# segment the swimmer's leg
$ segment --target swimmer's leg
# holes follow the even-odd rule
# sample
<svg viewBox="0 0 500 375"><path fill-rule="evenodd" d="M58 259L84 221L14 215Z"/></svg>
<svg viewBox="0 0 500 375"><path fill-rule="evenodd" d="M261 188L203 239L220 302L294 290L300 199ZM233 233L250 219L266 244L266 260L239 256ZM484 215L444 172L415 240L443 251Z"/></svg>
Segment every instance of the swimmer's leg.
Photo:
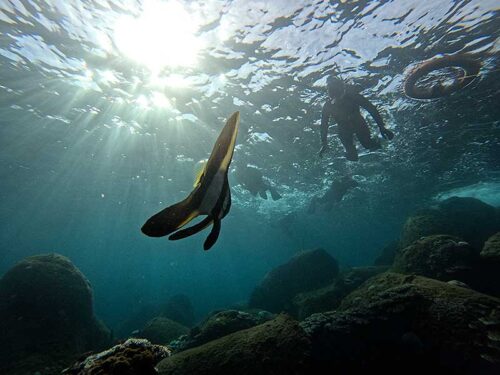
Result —
<svg viewBox="0 0 500 375"><path fill-rule="evenodd" d="M359 141L362 145L365 148L371 151L373 151L381 148L380 142L375 138L372 138L368 126L364 120L356 125L356 135Z"/></svg>
<svg viewBox="0 0 500 375"><path fill-rule="evenodd" d="M339 126L338 133L339 138L344 147L346 152L346 156L347 160L353 161L357 161L358 159L358 153L356 148L354 144L353 133L353 132L349 130Z"/></svg>

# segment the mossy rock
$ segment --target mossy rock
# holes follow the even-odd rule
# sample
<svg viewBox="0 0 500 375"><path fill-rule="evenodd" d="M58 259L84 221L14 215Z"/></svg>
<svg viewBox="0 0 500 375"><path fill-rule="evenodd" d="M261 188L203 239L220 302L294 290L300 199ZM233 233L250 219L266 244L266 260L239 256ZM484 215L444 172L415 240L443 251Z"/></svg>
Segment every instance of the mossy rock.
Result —
<svg viewBox="0 0 500 375"><path fill-rule="evenodd" d="M492 236L486 241L484 246L480 254L482 260L487 261L493 262L500 263L500 231Z"/></svg>
<svg viewBox="0 0 500 375"><path fill-rule="evenodd" d="M154 344L166 345L173 340L178 338L183 335L187 334L190 329L177 322L167 318L163 317L156 317L149 321L145 326L139 333L134 336L146 339Z"/></svg>
<svg viewBox="0 0 500 375"><path fill-rule="evenodd" d="M87 350L101 349L110 343L111 335L108 329L95 318L93 311L92 291L88 280L66 257L56 254L49 254L28 257L17 264L6 273L0 281L0 331L2 335L0 342L0 370L8 368L12 365L17 368L22 363L36 362L45 357L49 363L52 357L63 358L71 358Z"/></svg>
<svg viewBox="0 0 500 375"><path fill-rule="evenodd" d="M287 374L291 375L306 374L309 358L310 342L307 336L297 322L287 315L280 315L275 319L255 327L236 332L205 344L176 354L160 362L158 366L159 375L208 374L221 375L229 374L250 375L258 374L265 375L272 375Z"/></svg>
<svg viewBox="0 0 500 375"><path fill-rule="evenodd" d="M405 274L413 274L432 278L443 281L458 280L468 283L472 281L473 277L473 271L477 264L479 259L479 253L467 243L456 237L445 235L433 235L418 240L413 243L399 252L396 257L392 268L393 271Z"/></svg>
<svg viewBox="0 0 500 375"><path fill-rule="evenodd" d="M251 307L260 308L274 313L287 312L293 312L294 308L293 301L294 296L300 293L320 288L329 284L335 279L338 273L338 264L336 260L323 249L317 249L301 252L296 255L286 263L277 267L269 272L259 286L254 289L250 298L249 305Z"/></svg>
<svg viewBox="0 0 500 375"><path fill-rule="evenodd" d="M471 289L419 276L412 276L388 272L369 279L359 288L346 297L337 311L312 315L301 324L313 341L313 362L318 369L330 368L341 373L357 373L361 371L381 371L393 373L400 371L415 374L440 371L456 374L495 374L499 372L500 356L500 300L477 292Z"/></svg>
<svg viewBox="0 0 500 375"><path fill-rule="evenodd" d="M301 321L314 313L330 311L336 309L341 303L344 297L354 290L365 281L371 277L387 270L386 266L356 267L343 272L332 284L312 291L299 294L293 300L296 307L295 314Z"/></svg>
<svg viewBox="0 0 500 375"><path fill-rule="evenodd" d="M192 327L195 321L194 310L191 302L188 296L184 294L178 294L169 298L166 304L162 307L161 311L161 315L165 317L175 321L187 327Z"/></svg>
<svg viewBox="0 0 500 375"><path fill-rule="evenodd" d="M389 266L393 264L394 259L400 248L400 244L399 241L393 241L384 247L381 252L379 256L376 258L374 262L374 266Z"/></svg>

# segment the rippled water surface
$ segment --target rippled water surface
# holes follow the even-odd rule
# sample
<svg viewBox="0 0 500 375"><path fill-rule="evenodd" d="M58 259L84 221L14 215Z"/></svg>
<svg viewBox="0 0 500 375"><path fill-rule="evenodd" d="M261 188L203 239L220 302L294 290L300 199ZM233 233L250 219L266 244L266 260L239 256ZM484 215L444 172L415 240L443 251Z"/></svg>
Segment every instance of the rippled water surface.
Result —
<svg viewBox="0 0 500 375"><path fill-rule="evenodd" d="M455 194L475 196L500 206L499 151L499 3L494 0L458 1L435 0L351 1L139 1L1 0L0 5L0 182L0 267L2 271L26 255L54 251L70 256L94 284L98 313L109 321L121 319L122 310L181 291L189 294L200 312L244 299L263 274L301 248L322 246L332 252L344 265L370 264L383 245L395 238L407 213L435 199ZM175 243L144 237L138 229L149 215L189 193L199 160L206 159L226 117L236 110L241 111L241 127L234 160L257 166L284 197L277 201L256 199L240 187L230 172L234 207L223 223L219 244L207 254L201 250L203 235ZM378 152L363 153L358 163L346 162L340 142L332 134L331 153L319 159L319 125L327 75L339 71L381 110L384 120L397 136ZM470 86L448 97L433 101L418 101L405 96L401 87L407 72L418 62L443 54L470 53L483 63L479 76ZM350 173L361 184L330 212L308 215L305 210L311 198L327 189L333 177Z"/></svg>

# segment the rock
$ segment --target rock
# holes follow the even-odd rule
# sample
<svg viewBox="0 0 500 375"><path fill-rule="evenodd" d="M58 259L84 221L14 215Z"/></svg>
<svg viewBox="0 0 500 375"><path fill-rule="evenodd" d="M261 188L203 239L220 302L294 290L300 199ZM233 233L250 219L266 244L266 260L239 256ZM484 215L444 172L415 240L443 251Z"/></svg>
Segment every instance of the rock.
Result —
<svg viewBox="0 0 500 375"><path fill-rule="evenodd" d="M253 327L266 321L274 317L266 314L265 315L257 313L254 315L246 312L235 310L218 311L210 316L198 327L191 329L190 333L182 338L178 342L174 344L176 351L181 351L204 344L208 342L235 332Z"/></svg>
<svg viewBox="0 0 500 375"><path fill-rule="evenodd" d="M174 355L160 362L158 366L159 375L207 374L222 375L228 374L253 375L306 374L310 348L310 342L307 336L295 320L285 315L280 315L275 319L258 326L231 334L205 344Z"/></svg>
<svg viewBox="0 0 500 375"><path fill-rule="evenodd" d="M171 341L178 338L183 335L187 334L190 329L184 326L179 323L167 318L163 317L156 317L149 321L143 329L138 333L133 336L146 339L154 344L166 345Z"/></svg>
<svg viewBox="0 0 500 375"><path fill-rule="evenodd" d="M193 307L189 298L189 297L183 294L178 294L171 297L170 298L162 309L161 315L177 322L178 322L187 327L193 326L195 319Z"/></svg>
<svg viewBox="0 0 500 375"><path fill-rule="evenodd" d="M404 226L401 238L401 246L404 248L422 237L437 234L446 234L456 236L463 239L469 243L476 249L481 249L486 239L500 229L500 223L497 217L495 208L475 198L469 198L453 197L440 202L436 208L423 211L409 218L406 222Z"/></svg>
<svg viewBox="0 0 500 375"><path fill-rule="evenodd" d="M480 261L476 270L474 288L488 294L495 296L500 297L500 232L494 235L487 240L480 254Z"/></svg>
<svg viewBox="0 0 500 375"><path fill-rule="evenodd" d="M149 321L162 314L160 307L158 305L150 304L143 304L145 305L134 306L135 308L132 312L131 310L129 317L124 320L118 327L115 333L118 338L124 339L128 338L132 336L134 332L141 330Z"/></svg>
<svg viewBox="0 0 500 375"><path fill-rule="evenodd" d="M31 363L33 372L47 365L66 360L72 360L82 352L103 348L111 343L111 335L109 330L95 318L93 310L92 292L89 282L79 270L65 257L55 254L31 256L21 261L7 272L0 281L0 331L2 335L0 342L0 372L15 372L14 368L21 366L27 370L26 364Z"/></svg>
<svg viewBox="0 0 500 375"><path fill-rule="evenodd" d="M334 369L339 373L359 373L363 371L393 373L401 370L405 373L420 374L424 371L435 373L439 371L456 374L498 374L500 361L500 300L468 289L420 276L409 276L393 273L384 273L366 281L361 287L346 297L337 311L313 315L300 324L311 337L313 345L312 357L317 370L324 368Z"/></svg>
<svg viewBox="0 0 500 375"><path fill-rule="evenodd" d="M261 283L253 292L250 298L249 305L251 307L260 308L271 312L278 313L284 311L289 312L293 311L293 297L299 293L308 291L325 286L332 282L338 274L338 265L336 260L332 257L323 249L317 249L299 253L286 263L277 267L269 272Z"/></svg>
<svg viewBox="0 0 500 375"><path fill-rule="evenodd" d="M332 283L325 287L308 292L298 294L293 300L295 307L294 315L298 317L300 320L304 319L314 313L329 311L336 309L342 301L342 299L369 278L387 270L387 267L356 267L344 272Z"/></svg>
<svg viewBox="0 0 500 375"><path fill-rule="evenodd" d="M393 262L396 255L399 250L399 245L400 247L399 241L393 241L383 248L381 254L376 258L374 262L374 266L388 266L392 265Z"/></svg>
<svg viewBox="0 0 500 375"><path fill-rule="evenodd" d="M445 235L432 235L418 240L411 245L401 250L396 257L392 269L396 272L407 274L413 274L432 278L443 281L458 280L468 283L473 279L473 271L477 264L479 255L469 244L456 237Z"/></svg>
<svg viewBox="0 0 500 375"><path fill-rule="evenodd" d="M76 362L73 366L63 371L63 374L80 375L157 375L155 367L162 359L166 358L170 355L170 351L166 347L158 345L152 345L149 341L142 339L129 339L123 343L115 346L110 349L100 353L91 355L84 359Z"/></svg>
<svg viewBox="0 0 500 375"><path fill-rule="evenodd" d="M486 241L482 250L480 254L482 260L485 261L495 262L500 264L500 232L498 232L492 236Z"/></svg>

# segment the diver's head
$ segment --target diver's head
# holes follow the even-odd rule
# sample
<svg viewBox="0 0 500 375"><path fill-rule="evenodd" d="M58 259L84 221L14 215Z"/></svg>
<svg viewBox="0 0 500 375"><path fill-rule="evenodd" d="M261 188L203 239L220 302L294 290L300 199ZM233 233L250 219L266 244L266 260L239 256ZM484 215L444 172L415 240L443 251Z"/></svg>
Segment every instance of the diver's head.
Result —
<svg viewBox="0 0 500 375"><path fill-rule="evenodd" d="M328 93L331 98L340 97L345 93L345 84L343 80L337 77L333 76L329 76L327 80L327 85Z"/></svg>

